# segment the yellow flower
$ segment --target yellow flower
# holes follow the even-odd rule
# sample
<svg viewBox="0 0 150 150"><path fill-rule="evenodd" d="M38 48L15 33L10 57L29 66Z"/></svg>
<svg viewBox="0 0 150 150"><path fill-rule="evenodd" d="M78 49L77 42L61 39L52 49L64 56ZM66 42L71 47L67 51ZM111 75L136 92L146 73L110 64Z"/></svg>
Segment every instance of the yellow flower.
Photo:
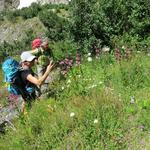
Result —
<svg viewBox="0 0 150 150"><path fill-rule="evenodd" d="M22 113L26 116L29 114L27 113L29 112L25 111Z"/></svg>
<svg viewBox="0 0 150 150"><path fill-rule="evenodd" d="M47 111L51 113L55 110L54 109L51 105L48 105L48 107Z"/></svg>

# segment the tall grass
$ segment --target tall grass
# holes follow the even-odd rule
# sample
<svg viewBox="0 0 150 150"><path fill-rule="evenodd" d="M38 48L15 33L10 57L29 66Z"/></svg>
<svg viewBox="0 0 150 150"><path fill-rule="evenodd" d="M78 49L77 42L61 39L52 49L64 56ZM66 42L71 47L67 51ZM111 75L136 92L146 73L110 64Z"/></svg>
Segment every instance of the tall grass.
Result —
<svg viewBox="0 0 150 150"><path fill-rule="evenodd" d="M34 102L31 109L20 115L19 119L14 122L16 130L12 131L11 129L7 128L6 134L0 137L0 149L15 150L25 149L26 150L34 149L39 150L46 150L55 149L59 150L64 149L84 149L88 150L95 149L109 149L113 150L128 149L141 149L143 148L148 149L149 145L148 137L148 133L150 129L149 117L150 103L149 84L150 80L149 73L149 60L148 56L141 55L137 55L129 61L116 62L113 56L103 55L98 59L88 62L85 57L83 65L74 67L70 72L66 80L57 85L57 87L53 87L55 92L55 99L51 98Z"/></svg>

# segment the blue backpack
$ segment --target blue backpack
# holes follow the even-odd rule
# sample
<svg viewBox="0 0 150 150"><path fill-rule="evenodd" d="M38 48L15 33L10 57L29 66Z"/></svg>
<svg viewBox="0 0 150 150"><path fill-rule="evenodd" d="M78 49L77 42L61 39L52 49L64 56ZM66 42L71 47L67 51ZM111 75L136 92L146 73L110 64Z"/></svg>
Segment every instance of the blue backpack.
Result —
<svg viewBox="0 0 150 150"><path fill-rule="evenodd" d="M4 73L5 79L5 80L7 87L8 92L16 95L20 95L25 99L32 99L31 94L32 96L32 94L35 90L38 91L39 95L41 94L40 91L37 86L31 87L23 87L22 84L21 72L24 71L20 68L19 61L18 63L15 59L11 58L9 58L5 60L2 65L2 69Z"/></svg>
<svg viewBox="0 0 150 150"><path fill-rule="evenodd" d="M15 80L19 73L19 68L20 68L19 64L20 63L15 60L16 59L11 58L9 58L5 60L2 65L2 69L4 73L5 80L8 92L13 93L11 94L19 95L20 93L19 89L17 89L14 85Z"/></svg>

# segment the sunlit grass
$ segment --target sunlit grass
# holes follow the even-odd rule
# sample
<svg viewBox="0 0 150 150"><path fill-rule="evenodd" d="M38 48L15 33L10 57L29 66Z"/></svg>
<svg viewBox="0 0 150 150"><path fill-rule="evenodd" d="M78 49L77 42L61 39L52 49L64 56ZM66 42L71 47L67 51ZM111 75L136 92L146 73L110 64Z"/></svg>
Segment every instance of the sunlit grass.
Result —
<svg viewBox="0 0 150 150"><path fill-rule="evenodd" d="M36 149L40 150L45 149L55 149L59 150L64 149L121 149L147 149L149 146L149 141L147 140L150 129L149 111L150 105L149 83L150 79L149 74L149 66L148 64L149 60L146 55L137 56L129 61L124 61L120 63L114 60L113 56L107 57L108 56L103 56L98 59L89 62L85 59L83 64L79 67L77 66L72 69L69 73L66 80L61 81L59 84L53 85L54 94L52 98L47 99L34 102L31 109L27 109L24 114L21 114L19 119L17 119L14 123L16 130L15 132L8 128L6 135L3 135L0 141L0 148L3 149L23 149L27 150L32 149ZM7 141L7 145L2 144Z"/></svg>

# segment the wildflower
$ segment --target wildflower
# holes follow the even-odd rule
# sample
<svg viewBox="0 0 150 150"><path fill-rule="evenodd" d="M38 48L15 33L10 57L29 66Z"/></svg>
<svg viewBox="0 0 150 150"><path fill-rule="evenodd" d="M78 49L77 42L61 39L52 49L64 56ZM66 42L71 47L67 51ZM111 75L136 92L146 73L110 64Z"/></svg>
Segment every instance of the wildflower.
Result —
<svg viewBox="0 0 150 150"><path fill-rule="evenodd" d="M149 56L150 56L150 52L149 54L146 55Z"/></svg>
<svg viewBox="0 0 150 150"><path fill-rule="evenodd" d="M104 82L100 81L99 80L99 84L102 84Z"/></svg>
<svg viewBox="0 0 150 150"><path fill-rule="evenodd" d="M109 52L110 50L110 48L108 47L103 47L102 50L104 52Z"/></svg>
<svg viewBox="0 0 150 150"><path fill-rule="evenodd" d="M94 84L90 86L89 85L88 89L91 89L97 86L98 85Z"/></svg>
<svg viewBox="0 0 150 150"><path fill-rule="evenodd" d="M27 111L24 111L24 115L27 115L28 114Z"/></svg>
<svg viewBox="0 0 150 150"><path fill-rule="evenodd" d="M94 122L94 124L97 124L98 123L98 119L95 119Z"/></svg>
<svg viewBox="0 0 150 150"><path fill-rule="evenodd" d="M91 56L90 58L89 56L87 60L89 61L87 62L89 62L93 61L92 60Z"/></svg>
<svg viewBox="0 0 150 150"><path fill-rule="evenodd" d="M73 113L72 111L70 114L70 117L74 117L75 115L74 111Z"/></svg>
<svg viewBox="0 0 150 150"><path fill-rule="evenodd" d="M125 49L125 46L122 46L122 49Z"/></svg>
<svg viewBox="0 0 150 150"><path fill-rule="evenodd" d="M61 74L65 76L67 73L67 72L68 71L64 70L60 72L62 73Z"/></svg>
<svg viewBox="0 0 150 150"><path fill-rule="evenodd" d="M47 111L51 113L52 112L54 111L53 107L50 105L48 105L48 107Z"/></svg>
<svg viewBox="0 0 150 150"><path fill-rule="evenodd" d="M91 86L93 88L97 86L98 85L94 84Z"/></svg>
<svg viewBox="0 0 150 150"><path fill-rule="evenodd" d="M91 56L91 53L88 53L88 56Z"/></svg>
<svg viewBox="0 0 150 150"><path fill-rule="evenodd" d="M135 102L135 97L133 96L131 96L130 101L131 104L134 104Z"/></svg>
<svg viewBox="0 0 150 150"><path fill-rule="evenodd" d="M48 105L48 108L51 108L51 105Z"/></svg>
<svg viewBox="0 0 150 150"><path fill-rule="evenodd" d="M95 46L96 58L98 58L100 54L101 50L102 49L98 48Z"/></svg>
<svg viewBox="0 0 150 150"><path fill-rule="evenodd" d="M77 52L76 57L76 64L77 66L81 64L81 54L80 56L79 52Z"/></svg>
<svg viewBox="0 0 150 150"><path fill-rule="evenodd" d="M64 65L65 63L63 60L59 62L60 65Z"/></svg>
<svg viewBox="0 0 150 150"><path fill-rule="evenodd" d="M143 131L145 127L146 126L143 125L139 126L140 130Z"/></svg>
<svg viewBox="0 0 150 150"><path fill-rule="evenodd" d="M115 54L114 52L116 60L121 61L121 56L122 58L121 54L120 49L116 48L115 50Z"/></svg>
<svg viewBox="0 0 150 150"><path fill-rule="evenodd" d="M135 102L135 97L133 96L131 96L130 101L131 104L134 104Z"/></svg>
<svg viewBox="0 0 150 150"><path fill-rule="evenodd" d="M81 76L82 75L78 75L79 79Z"/></svg>
<svg viewBox="0 0 150 150"><path fill-rule="evenodd" d="M67 82L67 83L71 83L71 82L70 78Z"/></svg>
<svg viewBox="0 0 150 150"><path fill-rule="evenodd" d="M125 58L128 59L131 57L131 51L128 47L125 51Z"/></svg>
<svg viewBox="0 0 150 150"><path fill-rule="evenodd" d="M60 88L63 90L64 90L64 87Z"/></svg>
<svg viewBox="0 0 150 150"><path fill-rule="evenodd" d="M57 11L55 9L51 9L52 13L53 12Z"/></svg>

